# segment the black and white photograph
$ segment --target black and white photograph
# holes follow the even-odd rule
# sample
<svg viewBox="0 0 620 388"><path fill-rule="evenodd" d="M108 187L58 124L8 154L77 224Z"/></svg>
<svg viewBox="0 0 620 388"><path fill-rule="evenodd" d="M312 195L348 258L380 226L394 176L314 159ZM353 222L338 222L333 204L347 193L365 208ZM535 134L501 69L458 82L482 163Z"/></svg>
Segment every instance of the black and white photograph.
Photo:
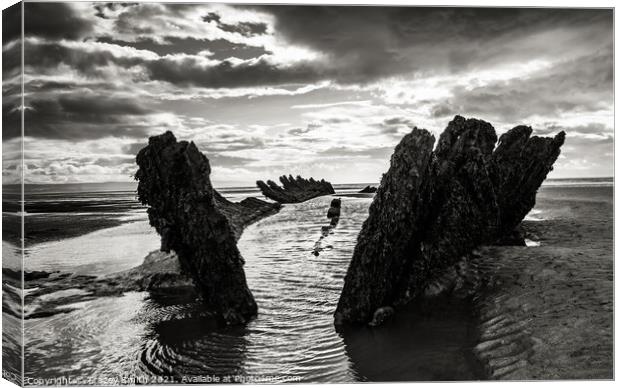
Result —
<svg viewBox="0 0 620 388"><path fill-rule="evenodd" d="M292 3L21 1L2 10L2 378L20 386L85 386L226 384L614 380L614 5L489 7L476 5Z"/></svg>

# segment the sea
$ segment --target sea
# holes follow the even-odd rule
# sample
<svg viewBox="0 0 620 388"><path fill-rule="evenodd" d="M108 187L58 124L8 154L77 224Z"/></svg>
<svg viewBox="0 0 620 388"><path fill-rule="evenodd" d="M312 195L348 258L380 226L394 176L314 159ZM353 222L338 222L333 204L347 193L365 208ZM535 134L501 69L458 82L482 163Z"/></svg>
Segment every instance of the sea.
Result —
<svg viewBox="0 0 620 388"><path fill-rule="evenodd" d="M150 383L267 382L445 381L479 379L483 377L471 353L474 337L474 325L469 307L458 303L438 307L432 312L402 311L385 328L366 327L344 333L337 332L333 324L333 315L361 225L367 217L372 195L357 193L371 183L334 185L336 195L317 198L298 204L287 204L276 214L247 227L237 244L244 258L247 281L259 307L258 316L243 327L215 328L206 322L198 302L182 298L163 298L144 292L133 292L76 303L71 312L24 320L25 379L50 379L62 385L78 382L97 385ZM134 184L75 184L71 185L26 185L25 220L85 219L92 228L92 220L114 220L113 226L65 237L61 231L47 230L47 237L27 244L23 258L25 271L55 271L98 276L125 270L141 264L146 256L159 248L159 236L148 224L146 209L137 203ZM539 190L539 203L525 219L532 221L568 216L567 203L585 206L592 202L613 201L613 182L611 178L548 179ZM320 255L312 254L323 226L327 225L326 212L332 197L342 197L341 221L322 242ZM3 238L3 268L19 268L23 262L14 241ZM217 190L232 202L253 196L264 199L255 187L221 187ZM3 314L4 326L16 323ZM3 187L6 193L15 193L15 187ZM15 346L3 338L4 346ZM18 210L6 204L5 210Z"/></svg>

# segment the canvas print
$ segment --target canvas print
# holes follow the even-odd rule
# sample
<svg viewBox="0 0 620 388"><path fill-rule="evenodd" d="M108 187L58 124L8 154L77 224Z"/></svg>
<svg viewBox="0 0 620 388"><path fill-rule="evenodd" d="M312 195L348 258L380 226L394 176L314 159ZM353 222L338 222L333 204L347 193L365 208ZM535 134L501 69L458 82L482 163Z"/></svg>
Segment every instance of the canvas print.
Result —
<svg viewBox="0 0 620 388"><path fill-rule="evenodd" d="M519 8L292 5L134 2L26 2L3 9L2 248L2 377L18 385L103 385L168 384L613 379L613 100L613 8Z"/></svg>

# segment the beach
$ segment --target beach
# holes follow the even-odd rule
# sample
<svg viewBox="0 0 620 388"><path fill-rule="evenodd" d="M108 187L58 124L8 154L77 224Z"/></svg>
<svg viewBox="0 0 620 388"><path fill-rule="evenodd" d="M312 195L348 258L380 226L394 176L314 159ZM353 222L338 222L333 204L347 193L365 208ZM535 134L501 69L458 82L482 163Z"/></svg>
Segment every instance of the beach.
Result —
<svg viewBox="0 0 620 388"><path fill-rule="evenodd" d="M336 194L282 207L281 211L246 228L238 242L249 286L259 306L259 315L244 327L215 328L192 294L164 295L146 292L127 292L107 297L86 297L79 288L46 294L38 290L32 304L64 299L57 314L25 319L26 376L41 378L93 376L129 376L166 377L172 383L185 376L279 376L287 381L312 382L477 380L491 378L520 379L607 378L611 377L613 264L612 252L613 188L609 181L551 182L540 189L536 206L523 223L529 247L480 247L468 261L468 273L477 277L468 299L447 296L434 306L414 306L401 310L384 326L335 331L333 314L360 228L367 216L372 194L356 194L364 185L335 186ZM99 277L140 265L146 256L159 247L159 236L148 225L144 208L135 205L131 189L107 196L92 193L64 194L72 205L60 204L57 213L49 210L57 200L41 197L28 216L44 219L41 236L29 241L24 262L27 271L54 271ZM311 253L324 225L330 224L325 215L333 197L343 198L340 222L323 241L318 257ZM58 218L78 220L86 214L93 219L110 219L119 224L90 223L78 233L68 235L52 222ZM236 201L258 193L251 189L220 190L226 198Z"/></svg>
<svg viewBox="0 0 620 388"><path fill-rule="evenodd" d="M613 379L613 186L570 187L550 186L541 188L538 197L536 211L522 223L527 238L540 245L528 247L486 247L480 250L472 262L479 275L490 285L481 292L477 301L480 337L474 351L484 364L490 377L521 380L544 379Z"/></svg>

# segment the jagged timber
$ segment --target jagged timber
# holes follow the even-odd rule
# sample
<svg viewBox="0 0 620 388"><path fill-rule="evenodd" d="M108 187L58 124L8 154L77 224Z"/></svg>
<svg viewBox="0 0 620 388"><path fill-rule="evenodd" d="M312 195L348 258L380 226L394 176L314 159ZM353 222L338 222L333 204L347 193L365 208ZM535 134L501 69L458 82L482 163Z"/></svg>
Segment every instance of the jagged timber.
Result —
<svg viewBox="0 0 620 388"><path fill-rule="evenodd" d="M264 196L280 203L299 203L320 196L334 194L335 192L331 184L323 179L317 181L313 178L306 179L299 176L295 178L291 175L287 176L283 175L279 179L282 185L282 187L269 179L266 183L260 180L256 182L258 187Z"/></svg>
<svg viewBox="0 0 620 388"><path fill-rule="evenodd" d="M165 252L175 251L178 256L182 271L191 277L206 307L224 320L225 324L237 324L246 322L257 313L257 305L247 285L243 267L244 261L236 245L235 228L226 216L229 209L221 196L213 189L209 178L211 171L208 159L199 151L193 142L178 141L170 131L162 135L150 137L148 145L139 152L136 158L139 169L136 174L138 185L138 199L145 205L149 205L148 214L150 223L161 236L161 250Z"/></svg>
<svg viewBox="0 0 620 388"><path fill-rule="evenodd" d="M377 188L373 186L367 185L367 186L363 188L363 189L358 192L360 193L376 193L377 189Z"/></svg>
<svg viewBox="0 0 620 388"><path fill-rule="evenodd" d="M313 249L312 254L319 257L320 252L323 251L322 242L332 231L339 223L341 206L341 198L335 198L330 202L330 206L327 212L327 218L330 219L330 224L326 226L321 226L321 234L319 238L316 242Z"/></svg>
<svg viewBox="0 0 620 388"><path fill-rule="evenodd" d="M563 131L553 138L531 137L531 127L518 126L501 136L497 145L497 136L493 127L487 122L455 116L441 135L433 151L435 139L428 131L416 128L398 144L392 156L390 169L384 176L369 210L369 216L361 230L335 314L336 325L348 323L369 323L377 309L402 305L420 296L431 281L478 245L492 243L513 232L535 203L536 193L559 155L565 136Z"/></svg>
<svg viewBox="0 0 620 388"><path fill-rule="evenodd" d="M123 290L151 291L176 293L180 291L185 291L191 282L191 277L182 271L177 254L173 252L167 253L159 251L153 251L147 256L142 264L129 270L109 275L106 279L120 283ZM239 239L245 227L263 218L276 213L281 208L280 204L263 201L253 197L247 198L238 203L229 201L214 190L215 199L221 212L227 217L233 230L235 239Z"/></svg>

